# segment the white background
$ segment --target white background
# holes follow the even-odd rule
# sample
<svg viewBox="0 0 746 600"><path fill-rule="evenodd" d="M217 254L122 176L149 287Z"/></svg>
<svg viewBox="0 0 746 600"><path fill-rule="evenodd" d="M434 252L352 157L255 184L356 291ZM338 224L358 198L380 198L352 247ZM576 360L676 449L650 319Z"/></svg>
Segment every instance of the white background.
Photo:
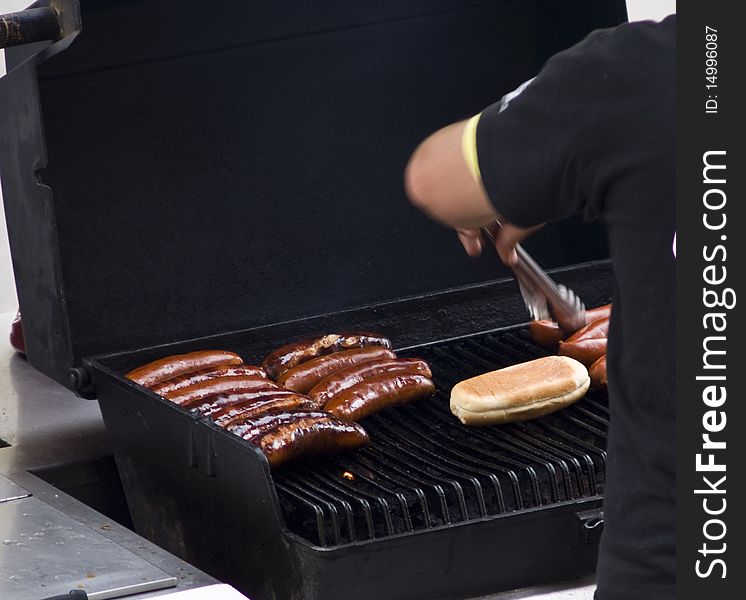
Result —
<svg viewBox="0 0 746 600"><path fill-rule="evenodd" d="M11 266L4 211L0 210L0 313L16 310L16 298ZM675 0L627 0L627 4L630 20L653 19L660 19L676 10ZM0 0L0 14L16 11L28 6L33 0ZM3 53L0 49L0 77L5 73ZM2 207L2 188L0 179L0 208Z"/></svg>

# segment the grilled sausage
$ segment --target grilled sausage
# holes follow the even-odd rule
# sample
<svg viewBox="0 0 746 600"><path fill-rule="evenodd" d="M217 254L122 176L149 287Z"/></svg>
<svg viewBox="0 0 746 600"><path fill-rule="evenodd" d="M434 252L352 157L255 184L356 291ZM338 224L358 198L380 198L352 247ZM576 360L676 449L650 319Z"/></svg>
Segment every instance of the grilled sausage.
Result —
<svg viewBox="0 0 746 600"><path fill-rule="evenodd" d="M557 323L551 320L547 319L543 320L532 321L529 326L531 338L538 344L546 348L551 349L556 348L557 344L564 339L566 333L562 331ZM610 317L612 305L608 304L603 306L592 309L586 310L586 325L597 320ZM567 332L571 334L575 332Z"/></svg>
<svg viewBox="0 0 746 600"><path fill-rule="evenodd" d="M607 338L609 329L610 317L599 319L588 324L570 336L563 342L559 343L573 343L593 339Z"/></svg>
<svg viewBox="0 0 746 600"><path fill-rule="evenodd" d="M610 318L612 309L612 304L610 303L605 305L591 309L586 310L586 322L589 323L601 319L606 318Z"/></svg>
<svg viewBox="0 0 746 600"><path fill-rule="evenodd" d="M588 367L599 358L605 354L607 350L607 338L598 338L596 339L589 339L578 342L571 343L565 342L561 343L558 351L558 355L572 357Z"/></svg>
<svg viewBox="0 0 746 600"><path fill-rule="evenodd" d="M261 399L271 394L275 397L296 395L294 392L280 388L274 382L270 382L272 387L263 387L252 391L233 394L227 394L214 396L210 396L205 403L190 407L196 412L204 416L212 418L218 412L227 410L239 404L243 406Z"/></svg>
<svg viewBox="0 0 746 600"><path fill-rule="evenodd" d="M243 363L242 359L236 353L218 350L206 350L171 356L154 361L125 373L125 377L145 387L149 387L172 378L188 373L222 365L239 365Z"/></svg>
<svg viewBox="0 0 746 600"><path fill-rule="evenodd" d="M299 419L304 418L329 419L330 415L326 412L309 410L274 410L274 409L258 415L250 417L240 424L227 427L230 431L246 440L250 441L260 436L281 425L290 423Z"/></svg>
<svg viewBox="0 0 746 600"><path fill-rule="evenodd" d="M298 457L315 455L356 449L368 443L369 439L367 434L359 424L343 421L327 414L325 417L313 417L297 418L288 423L281 424L253 440L261 449L272 467L276 467Z"/></svg>
<svg viewBox="0 0 746 600"><path fill-rule="evenodd" d="M207 402L197 406L195 410L203 416L209 417L214 420L230 411L234 409L246 407L261 401L268 400L277 399L285 397L296 397L300 395L292 391L276 387L272 388L268 387L264 387L253 391L234 394L229 394L210 397Z"/></svg>
<svg viewBox="0 0 746 600"><path fill-rule="evenodd" d="M529 329L531 337L536 343L545 348L550 349L554 349L560 341L564 338L564 334L557 323L549 319L535 320L530 322Z"/></svg>
<svg viewBox="0 0 746 600"><path fill-rule="evenodd" d="M606 365L606 353L590 365L589 372L591 380L591 386L595 389L602 390L606 390L608 383Z"/></svg>
<svg viewBox="0 0 746 600"><path fill-rule="evenodd" d="M428 365L424 360L413 358L409 359L387 358L368 361L339 370L324 379L311 389L308 395L324 404L337 394L367 379L378 375L399 373L418 374L431 378L432 374Z"/></svg>
<svg viewBox="0 0 746 600"><path fill-rule="evenodd" d="M593 364L597 359L606 354L607 348L607 338L591 338L573 342L561 342L558 351L559 356L567 356L575 359L582 363L587 367Z"/></svg>
<svg viewBox="0 0 746 600"><path fill-rule="evenodd" d="M277 382L289 389L303 393L307 393L325 378L339 370L375 359L384 358L392 359L396 357L392 350L382 347L373 347L349 349L318 357L298 365L286 371L277 378Z"/></svg>
<svg viewBox="0 0 746 600"><path fill-rule="evenodd" d="M173 392L165 394L165 398L185 408L191 408L202 405L213 396L236 394L264 389L280 389L277 384L265 378L256 376L236 376L219 378L203 381Z"/></svg>
<svg viewBox="0 0 746 600"><path fill-rule="evenodd" d="M392 348L391 341L379 334L364 332L356 333L337 333L329 334L316 338L308 339L282 346L267 356L261 364L271 379L276 379L283 373L289 369L317 357L342 350L372 346L379 346L387 348Z"/></svg>
<svg viewBox="0 0 746 600"><path fill-rule="evenodd" d="M248 405L241 407L233 407L214 420L219 427L226 428L252 422L259 416L271 411L275 411L282 410L287 412L291 411L308 410L318 410L319 406L316 402L303 395L296 394L289 396L282 396L276 397L266 396Z"/></svg>
<svg viewBox="0 0 746 600"><path fill-rule="evenodd" d="M324 410L340 418L356 421L368 415L388 407L403 404L430 396L436 391L432 380L422 375L414 374L383 374L363 381L354 386L343 391L335 396L325 405Z"/></svg>
<svg viewBox="0 0 746 600"><path fill-rule="evenodd" d="M153 386L151 390L156 393L162 395L176 391L200 382L221 377L227 377L245 375L264 377L266 378L266 373L261 367L250 365L240 365L236 366L220 365L221 366L204 369L169 379Z"/></svg>
<svg viewBox="0 0 746 600"><path fill-rule="evenodd" d="M576 332L565 341L559 343L558 354L562 356L568 356L580 361L588 368L591 364L606 353L608 329L610 318L607 317L593 322L587 325Z"/></svg>

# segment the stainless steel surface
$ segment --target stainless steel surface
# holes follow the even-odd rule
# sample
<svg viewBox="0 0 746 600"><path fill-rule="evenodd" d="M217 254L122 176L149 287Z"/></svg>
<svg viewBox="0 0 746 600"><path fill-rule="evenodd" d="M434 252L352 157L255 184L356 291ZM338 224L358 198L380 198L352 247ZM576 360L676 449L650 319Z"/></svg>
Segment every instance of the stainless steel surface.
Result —
<svg viewBox="0 0 746 600"><path fill-rule="evenodd" d="M532 319L536 320L547 319L551 317L547 304L546 298L530 279L525 276L520 269L514 269L514 274L520 290L522 297ZM492 231L487 227L482 227L481 231L489 240L493 246L496 244L496 239ZM521 246L516 245L516 251ZM502 225L497 222L498 227Z"/></svg>
<svg viewBox="0 0 746 600"><path fill-rule="evenodd" d="M41 500L31 497L0 504L0 598L11 598L15 600L37 600L42 597L66 593L73 588L90 592L106 591L137 584L169 580L163 587L174 587L177 581L160 569L97 533L67 517Z"/></svg>
<svg viewBox="0 0 746 600"><path fill-rule="evenodd" d="M582 579L566 582L550 586L542 586L522 589L485 597L471 599L474 600L524 600L528 599L535 600L593 600L595 591L594 578L590 576Z"/></svg>
<svg viewBox="0 0 746 600"><path fill-rule="evenodd" d="M55 508L56 519L51 526L74 527L82 526L90 534L95 533L112 543L100 546L99 554L115 571L118 566L116 557L123 548L178 580L176 591L216 584L216 580L48 484L31 472L48 466L92 460L111 455L97 402L81 399L32 368L9 347L6 335L15 312L0 314L0 437L13 445L0 450L0 473L33 495L34 499ZM555 585L513 591L485 597L478 600L592 600L593 579L586 579ZM134 600L169 594L169 589L130 596ZM37 558L31 545L28 559L32 568ZM31 499L20 499L5 504L16 505ZM13 596L0 594L0 600L14 600ZM51 591L35 598L52 595ZM0 541L13 538L0 536ZM110 567L102 567L101 574Z"/></svg>
<svg viewBox="0 0 746 600"><path fill-rule="evenodd" d="M518 261L513 269L521 291L522 296L532 318L536 320L552 318L566 331L574 331L585 325L585 306L578 296L571 290L562 285L557 285L523 248L520 244L516 244L515 249ZM493 232L487 227L482 227L481 231L494 245L496 241Z"/></svg>
<svg viewBox="0 0 746 600"><path fill-rule="evenodd" d="M515 248L518 259L515 269L522 274L524 280L530 280L539 293L545 298L551 315L564 331L574 331L585 325L585 305L573 291L562 285L557 285L538 265L520 245L516 244Z"/></svg>
<svg viewBox="0 0 746 600"><path fill-rule="evenodd" d="M15 353L7 342L7 333L15 313L0 313L0 438L10 443L11 447L0 447L0 482L1 490L22 488L36 500L55 509L56 520L52 526L81 527L87 532L107 541L99 547L101 559L109 565L100 572L118 569L118 557L122 551L127 551L177 580L177 590L186 590L218 583L214 578L165 551L37 477L33 472L54 465L82 463L111 455L97 402L81 399L34 369L20 356ZM129 596L134 600L159 596L170 592L163 590ZM28 558L32 564L38 560L32 545ZM0 593L0 600L14 600L14 596ZM9 506L21 503L27 500L15 500L4 503ZM45 593L36 595L35 600L53 594ZM0 542L12 538L0 535ZM4 526L5 518L0 516L0 526Z"/></svg>
<svg viewBox="0 0 746 600"><path fill-rule="evenodd" d="M548 319L550 315L546 301L546 298L541 295L534 287L527 283L524 283L521 278L516 277L522 297L529 311L530 316L534 320Z"/></svg>
<svg viewBox="0 0 746 600"><path fill-rule="evenodd" d="M0 474L0 503L27 497L31 494L19 486L9 479Z"/></svg>
<svg viewBox="0 0 746 600"><path fill-rule="evenodd" d="M127 585L98 592L88 592L88 600L105 600L116 599L152 591L162 590L175 587L177 582L175 577L168 576L163 578L150 581L146 581Z"/></svg>
<svg viewBox="0 0 746 600"><path fill-rule="evenodd" d="M520 269L512 269L521 292L521 296L532 319L537 320L550 318L549 309L547 306L547 300L544 296L529 278L524 276ZM494 246L496 242L495 237L489 227L481 227L482 232L492 244ZM520 246L516 245L516 252Z"/></svg>

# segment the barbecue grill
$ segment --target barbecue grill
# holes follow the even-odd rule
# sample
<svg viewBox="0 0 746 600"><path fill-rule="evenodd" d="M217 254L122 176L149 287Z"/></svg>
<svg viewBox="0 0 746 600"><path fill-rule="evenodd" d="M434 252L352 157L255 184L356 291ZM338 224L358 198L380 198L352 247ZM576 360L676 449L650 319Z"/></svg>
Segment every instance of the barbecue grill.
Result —
<svg viewBox="0 0 746 600"><path fill-rule="evenodd" d="M591 392L573 407L528 423L482 428L463 427L448 411L449 388L462 378L546 354L527 337L526 313L516 284L493 256L467 260L452 235L407 206L401 187L402 165L418 140L441 124L469 116L534 74L548 55L572 44L593 28L616 24L625 17L623 2L450 2L430 0L341 7L330 1L302 7L233 2L212 6L209 18L190 3L147 2L87 2L82 5L83 32L65 52L49 58L64 40L44 43L42 55L22 45L7 57L9 74L0 81L0 161L11 245L30 363L100 404L137 532L256 598L462 598L592 572L600 532L608 409L604 396ZM256 362L279 344L339 329L377 331L391 338L399 355L422 356L431 364L439 393L432 399L364 419L372 443L361 451L270 469L259 449L125 380L126 370L167 354L204 348L225 348ZM525 244L534 257L593 307L609 301L613 284L602 229L572 221L550 226ZM122 23L136 23L138 44Z"/></svg>

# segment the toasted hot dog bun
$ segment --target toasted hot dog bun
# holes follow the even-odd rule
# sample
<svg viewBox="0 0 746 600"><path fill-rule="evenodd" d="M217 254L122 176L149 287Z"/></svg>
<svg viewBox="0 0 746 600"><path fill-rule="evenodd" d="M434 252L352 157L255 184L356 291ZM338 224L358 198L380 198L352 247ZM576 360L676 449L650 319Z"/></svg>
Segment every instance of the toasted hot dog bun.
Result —
<svg viewBox="0 0 746 600"><path fill-rule="evenodd" d="M560 356L548 356L483 374L460 382L452 389L450 403L451 412L465 424L474 425L487 425L527 420L548 414L567 406L583 397L590 385L590 379L586 367L572 358Z"/></svg>

